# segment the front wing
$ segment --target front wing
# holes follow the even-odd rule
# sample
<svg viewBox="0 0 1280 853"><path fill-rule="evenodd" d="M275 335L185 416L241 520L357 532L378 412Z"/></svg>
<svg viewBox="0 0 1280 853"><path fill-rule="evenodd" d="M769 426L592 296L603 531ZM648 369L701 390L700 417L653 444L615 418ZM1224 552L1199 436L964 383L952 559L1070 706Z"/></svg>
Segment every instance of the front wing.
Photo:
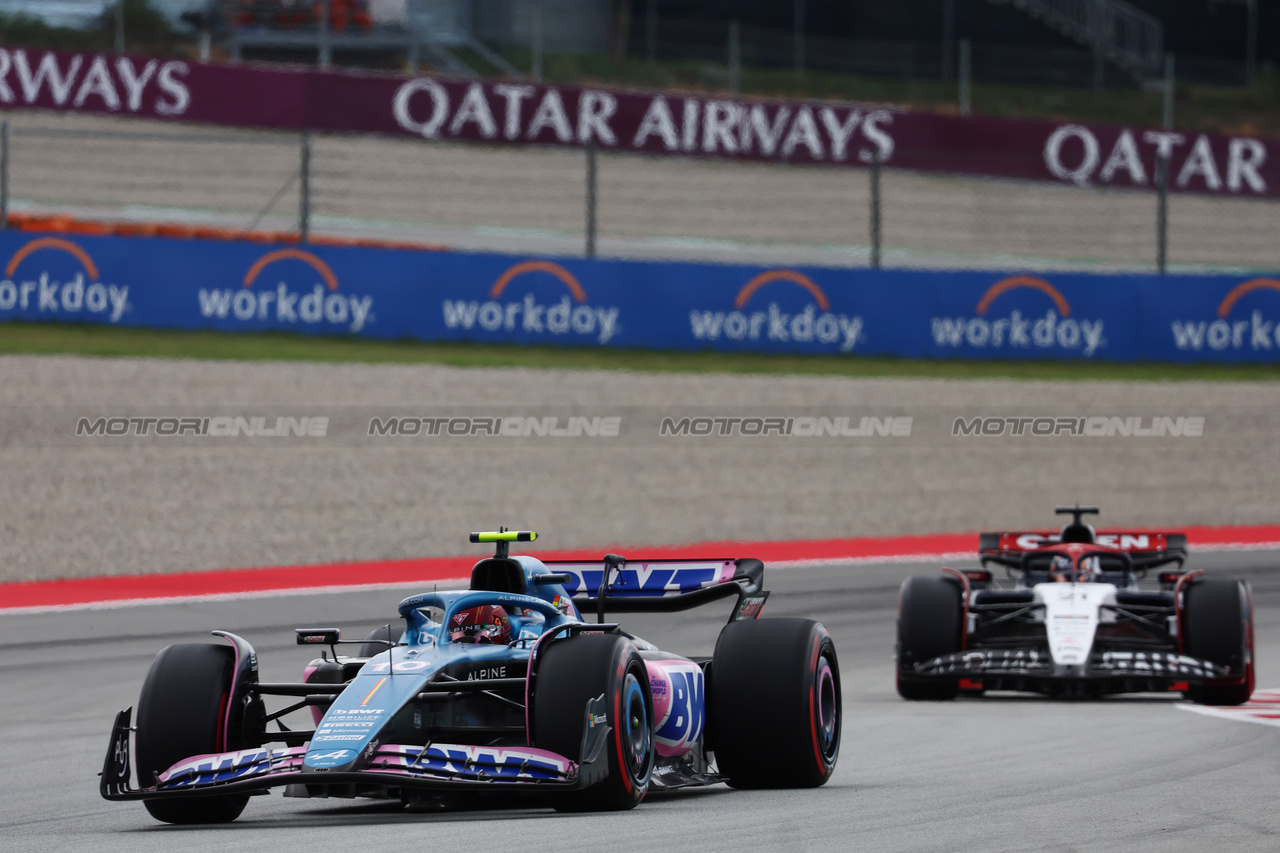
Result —
<svg viewBox="0 0 1280 853"><path fill-rule="evenodd" d="M1242 675L1212 662L1166 651L1104 651L1095 653L1084 666L1056 666L1047 651L1018 648L1014 649L977 649L945 655L899 671L899 676L919 680L963 679L980 684L986 690L1018 690L1051 693L1068 684L1086 685L1103 693L1140 692L1179 690L1209 682L1238 680Z"/></svg>
<svg viewBox="0 0 1280 853"><path fill-rule="evenodd" d="M520 746L502 747L434 743L413 745L372 743L364 750L358 770L332 771L304 766L305 746L278 748L265 747L186 758L150 780L139 779L139 788L131 786L131 708L118 712L101 776L100 792L107 800L131 800L262 792L278 786L353 784L387 788L407 788L443 791L480 790L576 790L594 785L608 775L605 748L611 727L602 723L585 728L580 762L546 750ZM588 714L604 715L603 697L588 703Z"/></svg>

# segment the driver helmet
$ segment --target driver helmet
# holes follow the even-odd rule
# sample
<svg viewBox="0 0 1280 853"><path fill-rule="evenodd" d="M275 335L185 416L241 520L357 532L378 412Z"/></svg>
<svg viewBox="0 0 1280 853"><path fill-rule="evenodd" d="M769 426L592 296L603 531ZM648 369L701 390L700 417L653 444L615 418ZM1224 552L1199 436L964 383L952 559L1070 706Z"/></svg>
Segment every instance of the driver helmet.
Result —
<svg viewBox="0 0 1280 853"><path fill-rule="evenodd" d="M1096 556L1089 556L1081 559L1079 563L1079 569L1077 573L1077 579L1083 582L1094 581L1101 573L1101 560Z"/></svg>
<svg viewBox="0 0 1280 853"><path fill-rule="evenodd" d="M1072 561L1069 557L1062 555L1055 555L1052 559L1050 569L1050 574L1054 582L1069 582L1075 580Z"/></svg>
<svg viewBox="0 0 1280 853"><path fill-rule="evenodd" d="M451 617L449 628L450 641L456 643L508 644L510 640L511 631L509 618L501 606L483 605L460 611Z"/></svg>

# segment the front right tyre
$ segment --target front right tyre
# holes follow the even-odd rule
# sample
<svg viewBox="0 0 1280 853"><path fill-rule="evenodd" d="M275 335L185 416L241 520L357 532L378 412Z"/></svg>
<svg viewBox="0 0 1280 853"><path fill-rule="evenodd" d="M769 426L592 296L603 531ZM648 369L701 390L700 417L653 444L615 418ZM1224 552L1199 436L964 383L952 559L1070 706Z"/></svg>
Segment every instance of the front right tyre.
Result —
<svg viewBox="0 0 1280 853"><path fill-rule="evenodd" d="M1198 580L1189 584L1184 593L1181 627L1183 652L1191 657L1210 661L1240 674L1229 682L1213 682L1194 686L1184 692L1188 699L1204 705L1240 705L1249 700L1254 688L1253 633L1252 599L1248 586L1236 580L1215 578Z"/></svg>

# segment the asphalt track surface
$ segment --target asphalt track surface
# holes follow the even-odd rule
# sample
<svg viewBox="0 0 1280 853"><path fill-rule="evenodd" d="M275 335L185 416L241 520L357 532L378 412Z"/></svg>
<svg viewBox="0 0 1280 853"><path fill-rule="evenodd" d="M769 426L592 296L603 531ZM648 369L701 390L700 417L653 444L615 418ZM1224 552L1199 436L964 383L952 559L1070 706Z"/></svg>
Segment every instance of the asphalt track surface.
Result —
<svg viewBox="0 0 1280 853"><path fill-rule="evenodd" d="M234 825L185 829L155 823L138 803L108 803L98 797L97 781L114 711L133 704L152 656L170 642L201 642L215 627L235 631L256 644L267 680L295 680L312 651L292 645L292 627L336 625L357 636L392 617L401 591L391 590L0 616L1 731L5 737L0 786L0 849L7 851L167 851L192 848L259 850L467 849L526 843L554 850L919 850L976 849L1274 850L1280 842L1280 814L1272 807L1280 781L1280 728L1221 720L1177 710L1178 697L1149 695L1080 702L1001 694L946 703L906 703L894 693L891 662L897 590L903 576L937 572L937 564L888 563L783 569L767 573L770 616L804 615L819 619L831 629L839 650L845 701L844 736L839 766L828 786L804 791L735 791L723 786L650 797L632 813L564 816L543 808L481 808L411 814L375 801L255 798ZM1250 581L1255 595L1259 686L1280 683L1280 552L1242 551L1193 556L1188 566ZM723 614L714 606L690 614L625 618L623 626L674 651L709 654Z"/></svg>

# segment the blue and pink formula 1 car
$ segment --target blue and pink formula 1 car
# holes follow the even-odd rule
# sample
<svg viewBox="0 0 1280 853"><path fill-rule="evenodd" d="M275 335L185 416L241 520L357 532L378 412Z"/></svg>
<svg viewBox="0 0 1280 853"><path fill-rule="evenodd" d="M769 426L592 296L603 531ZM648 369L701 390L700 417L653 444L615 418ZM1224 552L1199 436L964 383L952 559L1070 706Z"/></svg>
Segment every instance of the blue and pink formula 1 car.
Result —
<svg viewBox="0 0 1280 853"><path fill-rule="evenodd" d="M725 783L738 788L793 788L822 786L834 771L840 744L842 703L837 654L829 633L816 621L794 618L759 619L764 603L763 564L757 559L629 560L609 554L600 562L554 562L508 555L509 542L534 540L536 533L503 531L470 535L473 542L496 542L497 553L474 566L469 590L412 595L398 605L405 624L376 630L363 641L342 641L336 629L298 629L298 642L329 647L297 683L260 682L256 652L242 637L215 631L228 643L167 646L155 659L143 685L134 726L131 708L117 714L102 774L101 793L108 800L141 800L155 818L173 824L234 821L251 796L282 785L288 797L386 797L412 806L500 792L564 810L617 810L635 807L649 790ZM667 652L604 621L606 612L675 612L725 598L735 599L730 622L721 630L712 658L690 658ZM290 730L281 718L310 709L314 730ZM358 658L336 654L341 642L364 642ZM287 697L283 708L268 712L265 697ZM137 788L131 783L131 752L137 769ZM580 607L596 615L596 623L585 622Z"/></svg>

